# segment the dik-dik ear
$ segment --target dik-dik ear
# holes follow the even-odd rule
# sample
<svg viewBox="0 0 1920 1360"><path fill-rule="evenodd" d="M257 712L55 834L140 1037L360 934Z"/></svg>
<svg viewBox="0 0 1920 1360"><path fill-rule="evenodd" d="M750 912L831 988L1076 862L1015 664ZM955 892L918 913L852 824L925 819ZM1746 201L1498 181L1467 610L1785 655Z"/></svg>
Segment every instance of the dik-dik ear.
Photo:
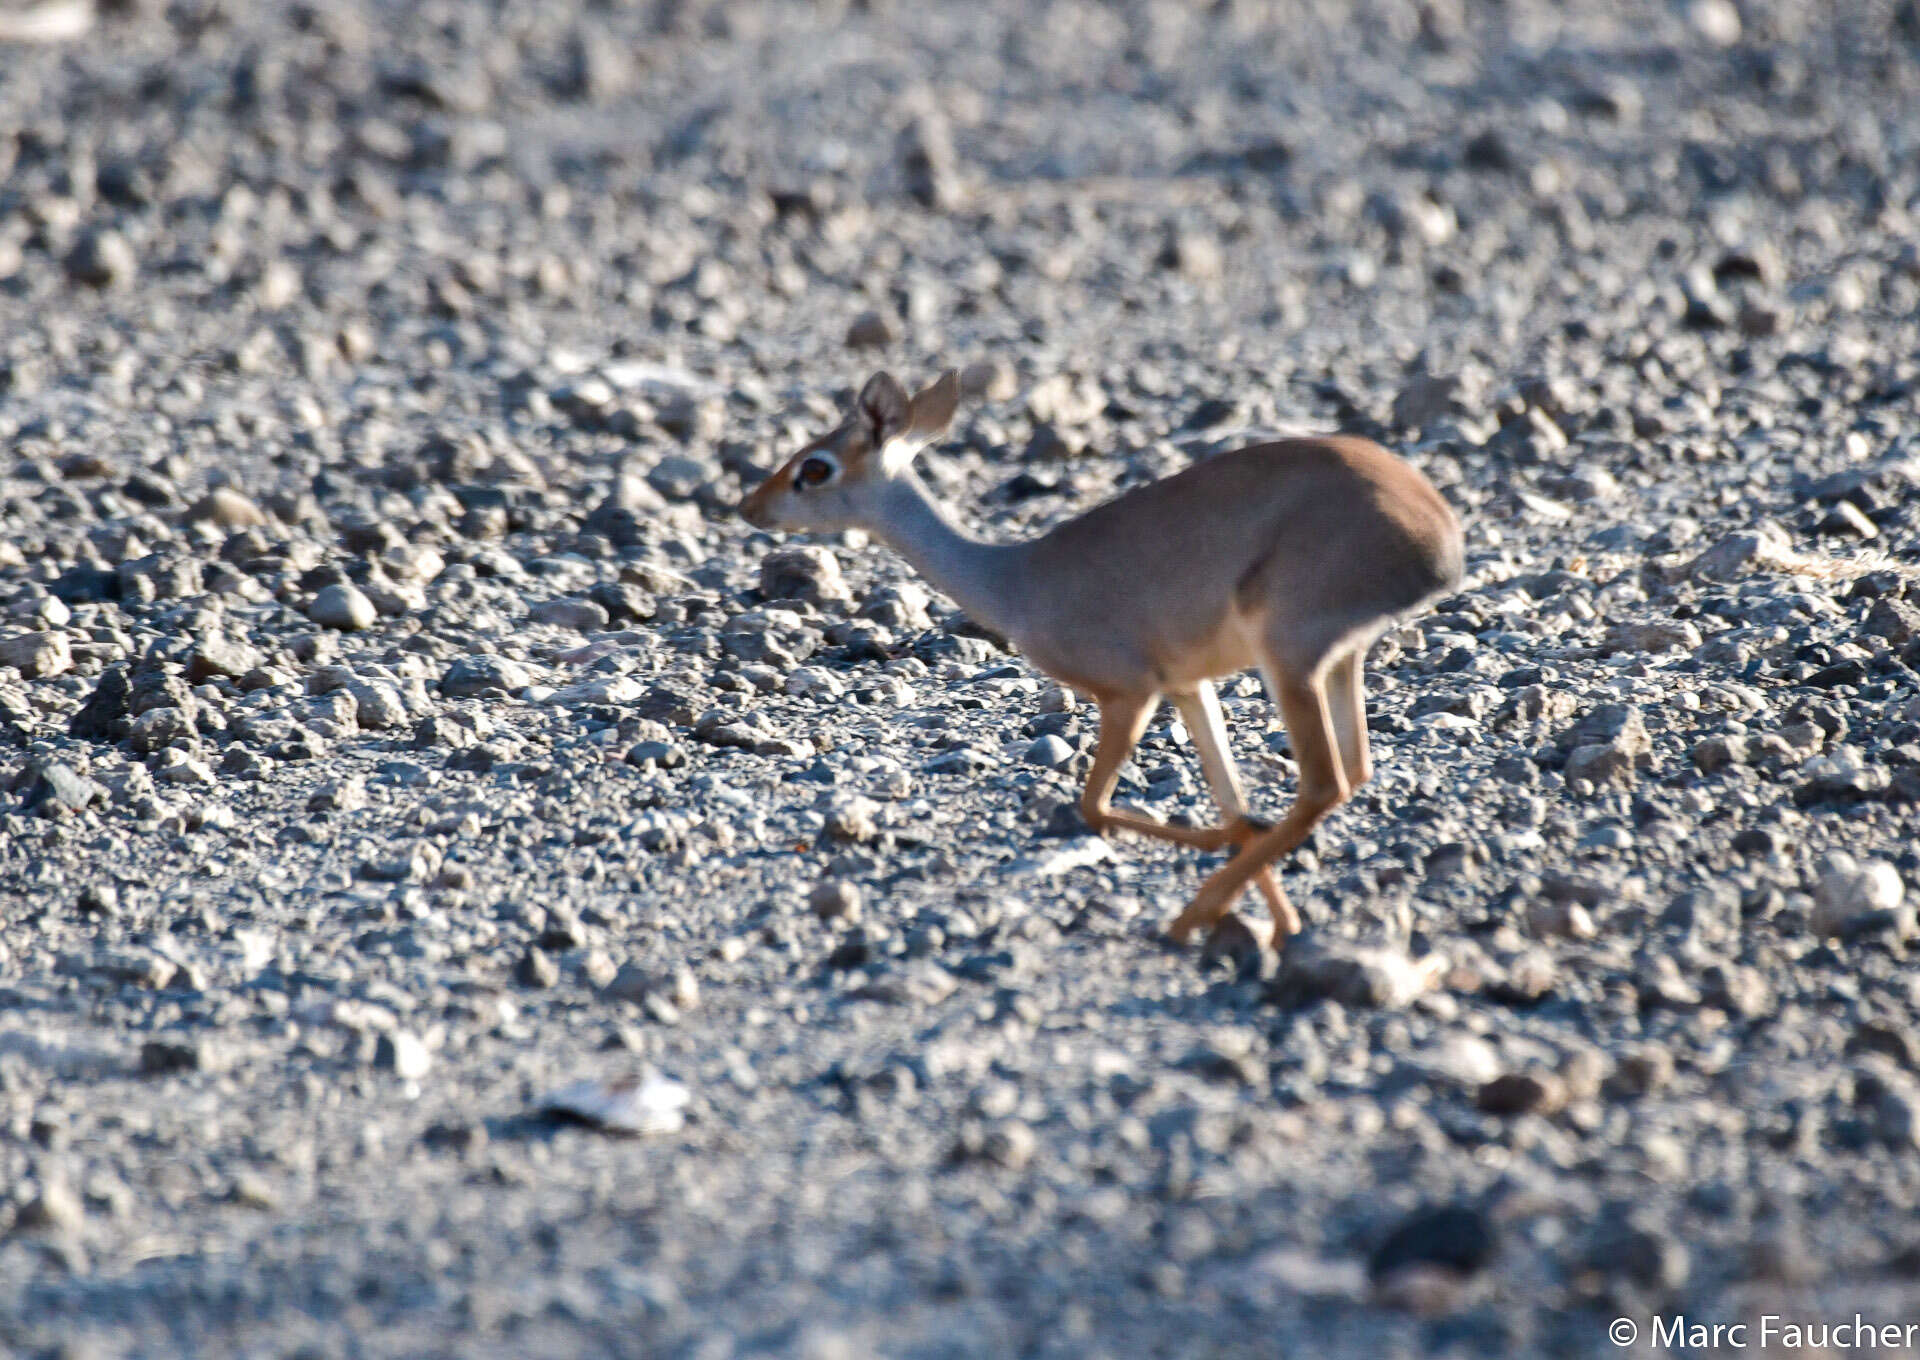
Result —
<svg viewBox="0 0 1920 1360"><path fill-rule="evenodd" d="M905 433L908 425L910 408L909 398L904 388L888 373L882 371L874 373L860 391L857 401L859 413L866 423L874 449L882 448Z"/></svg>
<svg viewBox="0 0 1920 1360"><path fill-rule="evenodd" d="M917 447L933 442L946 431L956 411L960 395L959 379L956 371L949 370L911 399L905 437Z"/></svg>

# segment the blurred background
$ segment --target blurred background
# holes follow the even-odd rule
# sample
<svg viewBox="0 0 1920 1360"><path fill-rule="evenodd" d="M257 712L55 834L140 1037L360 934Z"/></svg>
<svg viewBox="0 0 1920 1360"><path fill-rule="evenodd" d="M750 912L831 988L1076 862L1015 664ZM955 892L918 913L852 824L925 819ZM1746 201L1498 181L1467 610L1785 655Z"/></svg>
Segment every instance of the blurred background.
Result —
<svg viewBox="0 0 1920 1360"><path fill-rule="evenodd" d="M1448 372L1486 415L1502 380L1546 369L1570 322L1650 343L1669 322L1749 336L1915 299L1914 257L1864 249L1863 231L1906 240L1916 17L1893 3L1221 0L1217 3L609 3L239 4L7 2L0 24L0 257L9 403L48 382L163 391L186 360L272 380L274 419L353 436L346 375L388 365L413 372L413 401L482 370L492 390L566 349L597 357L616 347L814 385L855 380L847 331L869 311L875 349L909 365L996 357L1027 374L1119 364L1102 344L1117 326L1227 380L1258 372L1267 391L1213 392L1251 421L1386 414L1402 368Z"/></svg>

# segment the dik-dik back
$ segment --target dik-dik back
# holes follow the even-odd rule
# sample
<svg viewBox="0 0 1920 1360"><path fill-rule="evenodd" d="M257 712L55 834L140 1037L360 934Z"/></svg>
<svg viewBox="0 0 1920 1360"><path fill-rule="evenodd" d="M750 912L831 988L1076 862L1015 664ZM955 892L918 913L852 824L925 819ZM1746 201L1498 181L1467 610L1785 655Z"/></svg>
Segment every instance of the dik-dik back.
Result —
<svg viewBox="0 0 1920 1360"><path fill-rule="evenodd" d="M1091 622L1124 611L1126 629L1149 655L1170 659L1202 645L1233 616L1281 617L1299 637L1302 654L1323 650L1352 630L1388 622L1457 587L1463 573L1463 549L1459 520L1421 472L1367 439L1335 437L1285 440L1223 454L1132 491L1056 528L1032 545L1031 571L1070 585L1041 627L1055 634L1077 617Z"/></svg>

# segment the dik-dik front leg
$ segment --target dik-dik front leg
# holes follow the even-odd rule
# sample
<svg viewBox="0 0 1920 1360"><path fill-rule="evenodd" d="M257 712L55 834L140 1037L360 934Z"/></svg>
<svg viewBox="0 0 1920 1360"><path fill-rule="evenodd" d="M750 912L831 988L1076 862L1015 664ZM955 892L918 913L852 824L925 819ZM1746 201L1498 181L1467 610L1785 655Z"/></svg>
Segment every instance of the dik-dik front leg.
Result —
<svg viewBox="0 0 1920 1360"><path fill-rule="evenodd" d="M1100 702L1100 732L1094 760L1080 803L1081 815L1096 833L1116 827L1203 850L1215 850L1250 837L1254 830L1251 826L1189 827L1174 826L1135 809L1113 809L1109 801L1121 767L1142 736L1160 696L1156 694L1105 699Z"/></svg>
<svg viewBox="0 0 1920 1360"><path fill-rule="evenodd" d="M1175 695L1172 700L1182 716L1224 822L1228 841L1239 848L1269 828L1250 819L1216 691L1210 682L1202 681L1191 694ZM1276 945L1301 931L1300 919L1268 865L1262 865L1252 877L1266 903L1273 921Z"/></svg>
<svg viewBox="0 0 1920 1360"><path fill-rule="evenodd" d="M1205 773L1225 821L1218 827L1193 828L1173 826L1138 811L1110 809L1109 801L1120 767L1142 736L1159 696L1130 696L1102 701L1099 743L1081 803L1082 816L1097 833L1114 826L1206 851L1248 844L1268 829L1247 817L1237 775L1225 743L1224 726L1210 684L1202 691L1175 697L1193 738ZM1300 932L1300 919L1270 870L1263 864L1249 876L1263 895L1274 923L1276 941Z"/></svg>

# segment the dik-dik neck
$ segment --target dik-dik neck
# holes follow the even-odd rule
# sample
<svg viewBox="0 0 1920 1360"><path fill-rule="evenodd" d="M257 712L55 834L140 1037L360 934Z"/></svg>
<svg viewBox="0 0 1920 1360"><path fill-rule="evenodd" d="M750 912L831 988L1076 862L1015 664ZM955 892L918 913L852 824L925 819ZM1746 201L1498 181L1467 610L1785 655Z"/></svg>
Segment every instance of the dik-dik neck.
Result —
<svg viewBox="0 0 1920 1360"><path fill-rule="evenodd" d="M872 528L876 534L915 568L931 585L954 600L975 622L1007 635L1018 627L1027 580L1022 566L1027 544L993 544L965 533L911 470L888 483Z"/></svg>

